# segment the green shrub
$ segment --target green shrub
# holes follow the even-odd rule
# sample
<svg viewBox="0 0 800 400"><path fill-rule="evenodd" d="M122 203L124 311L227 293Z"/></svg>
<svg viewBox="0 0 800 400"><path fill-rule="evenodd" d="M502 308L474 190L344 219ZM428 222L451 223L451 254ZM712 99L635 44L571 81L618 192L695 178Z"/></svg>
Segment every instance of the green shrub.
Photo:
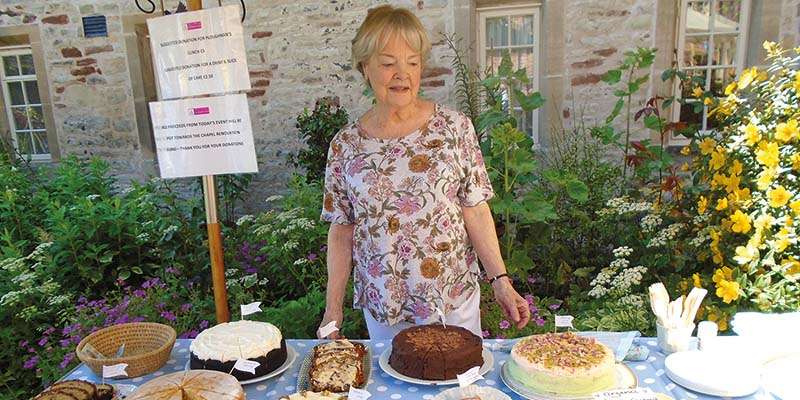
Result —
<svg viewBox="0 0 800 400"><path fill-rule="evenodd" d="M289 155L290 164L304 169L307 177L310 181L321 180L324 176L329 145L335 134L348 123L348 112L339 105L339 98L321 98L316 101L314 109L310 114L307 108L298 116L296 126L307 147L299 151L297 155Z"/></svg>

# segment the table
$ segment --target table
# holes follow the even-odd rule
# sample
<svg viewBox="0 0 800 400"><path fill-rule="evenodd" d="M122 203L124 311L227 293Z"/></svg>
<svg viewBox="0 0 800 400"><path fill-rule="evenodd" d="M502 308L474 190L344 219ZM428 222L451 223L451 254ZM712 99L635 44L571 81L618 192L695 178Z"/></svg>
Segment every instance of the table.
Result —
<svg viewBox="0 0 800 400"><path fill-rule="evenodd" d="M648 387L657 392L666 393L677 400L698 399L719 399L690 391L676 385L665 375L664 366L665 355L659 351L655 338L637 338L634 343L647 345L651 354L646 361L625 363L637 374L639 387ZM432 399L440 392L451 387L436 387L413 385L391 378L379 368L378 359L390 342L374 341L360 341L370 345L373 353L372 374L366 389L372 394L371 399L403 399L407 400ZM289 369L279 377L245 386L247 400L276 399L295 392L300 365L310 350L321 341L315 340L287 340L287 344L298 352L298 358ZM148 375L131 379L115 380L111 383L139 385L158 376L183 370L189 358L190 339L178 339L168 362L161 370ZM504 385L499 375L500 367L507 361L509 353L496 351L492 353L495 359L495 366L478 385L495 387L506 393L513 399L521 398ZM81 379L98 383L101 379L82 363L63 379ZM762 390L749 397L736 399L774 400L774 397ZM504 340L486 340L485 343L502 342Z"/></svg>

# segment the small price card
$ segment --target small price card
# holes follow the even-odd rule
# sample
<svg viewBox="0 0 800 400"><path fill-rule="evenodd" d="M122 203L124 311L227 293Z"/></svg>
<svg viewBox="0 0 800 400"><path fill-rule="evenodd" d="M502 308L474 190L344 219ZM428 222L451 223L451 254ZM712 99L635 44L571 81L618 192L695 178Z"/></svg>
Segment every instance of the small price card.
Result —
<svg viewBox="0 0 800 400"><path fill-rule="evenodd" d="M260 308L261 302L253 302L253 303L241 305L240 307L241 311L241 315L242 317L262 311Z"/></svg>
<svg viewBox="0 0 800 400"><path fill-rule="evenodd" d="M457 375L458 382L460 387L465 387L470 385L474 383L479 380L484 379L482 375L480 375L479 370L480 367L476 366L466 371L465 373Z"/></svg>
<svg viewBox="0 0 800 400"><path fill-rule="evenodd" d="M361 389L356 388L351 386L348 395L348 400L365 400L372 396L371 395L368 391Z"/></svg>
<svg viewBox="0 0 800 400"><path fill-rule="evenodd" d="M318 329L318 336L321 338L325 338L332 334L332 333L337 331L339 330L336 326L336 321L332 321L330 322L324 326Z"/></svg>
<svg viewBox="0 0 800 400"><path fill-rule="evenodd" d="M104 365L102 371L102 378L110 378L114 377L123 376L127 377L129 375L126 371L128 364L122 363L123 364L108 365Z"/></svg>
<svg viewBox="0 0 800 400"><path fill-rule="evenodd" d="M237 359L233 367L233 369L254 374L256 374L256 368L260 366L260 363L244 359Z"/></svg>
<svg viewBox="0 0 800 400"><path fill-rule="evenodd" d="M658 400L654 392L648 388L635 388L631 389L623 389L601 392L593 394L593 400Z"/></svg>
<svg viewBox="0 0 800 400"><path fill-rule="evenodd" d="M569 315L565 315L561 316L556 314L555 319L555 326L557 327L561 327L574 328L572 324L574 317Z"/></svg>

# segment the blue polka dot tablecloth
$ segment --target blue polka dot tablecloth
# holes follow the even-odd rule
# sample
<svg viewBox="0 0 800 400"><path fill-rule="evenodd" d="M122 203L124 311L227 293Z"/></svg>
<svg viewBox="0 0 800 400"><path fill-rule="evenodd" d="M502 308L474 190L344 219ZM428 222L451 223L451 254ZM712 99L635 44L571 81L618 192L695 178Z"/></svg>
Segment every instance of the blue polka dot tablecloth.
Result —
<svg viewBox="0 0 800 400"><path fill-rule="evenodd" d="M718 398L693 392L676 385L666 376L664 368L664 354L659 351L655 338L636 338L634 343L649 346L650 356L646 361L625 363L634 371L638 378L639 386L649 388L656 392L664 393L677 400ZM372 395L371 399L432 399L440 392L451 387L435 387L410 384L392 378L381 370L377 360L391 342L363 341L371 346L373 359L371 376L366 388ZM299 371L302 361L313 347L321 341L315 340L288 340L287 344L298 352L298 356L290 368L279 376L268 380L244 386L247 400L277 399L282 396L296 392ZM114 380L110 383L128 384L138 386L156 377L185 369L189 356L189 346L192 340L178 339L169 360L160 370L148 375L131 379ZM493 368L478 385L497 388L506 393L513 399L522 399L503 384L500 375L500 369L510 356L507 352L493 351L495 363ZM101 379L85 365L81 364L62 379L81 379L99 383ZM763 389L751 396L738 399L775 400ZM503 342L503 340L485 340L485 345L492 343Z"/></svg>

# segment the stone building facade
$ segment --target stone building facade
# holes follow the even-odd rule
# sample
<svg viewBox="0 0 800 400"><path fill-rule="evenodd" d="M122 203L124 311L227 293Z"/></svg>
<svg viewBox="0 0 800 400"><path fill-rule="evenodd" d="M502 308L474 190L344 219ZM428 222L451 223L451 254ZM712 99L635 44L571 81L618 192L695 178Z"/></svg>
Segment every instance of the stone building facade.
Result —
<svg viewBox="0 0 800 400"><path fill-rule="evenodd" d="M511 41L523 39L519 61L528 66L535 86L547 100L546 105L527 121L530 131L544 147L559 131L577 123L603 120L613 106L612 90L600 80L605 71L618 65L625 51L641 46L660 49L645 96L673 93L674 88L659 81L660 71L673 65L681 55L692 62L714 59L711 63L728 64L723 73L732 74L743 67L763 63L762 41L771 39L792 47L800 40L800 0L390 0L392 4L413 9L429 31L434 45L422 85L426 97L455 106L454 81L449 50L442 34L453 35L471 45L467 57L474 66L492 58L486 38L509 27ZM50 152L41 162L56 162L65 155L97 156L107 160L122 181L141 180L158 173L146 102L156 100L145 20L160 13L143 14L132 0L0 0L0 56L17 67L4 72L0 132L6 139L14 137L19 147L24 136ZM295 117L322 96L337 96L354 119L370 108L371 100L363 96L364 81L349 64L350 42L368 9L387 0L246 0L247 16L244 25L252 90L247 93L261 172L252 186L250 204L259 208L260 200L281 190L290 172L284 157L302 146L296 135ZM107 36L89 37L84 30L84 17L105 16ZM696 56L698 48L708 51L711 41L736 43L725 53ZM164 0L166 10L176 9L177 0ZM714 71L708 70L709 85L714 86ZM205 7L217 6L218 0L205 0ZM19 110L33 110L27 117ZM149 8L148 0L138 2Z"/></svg>

